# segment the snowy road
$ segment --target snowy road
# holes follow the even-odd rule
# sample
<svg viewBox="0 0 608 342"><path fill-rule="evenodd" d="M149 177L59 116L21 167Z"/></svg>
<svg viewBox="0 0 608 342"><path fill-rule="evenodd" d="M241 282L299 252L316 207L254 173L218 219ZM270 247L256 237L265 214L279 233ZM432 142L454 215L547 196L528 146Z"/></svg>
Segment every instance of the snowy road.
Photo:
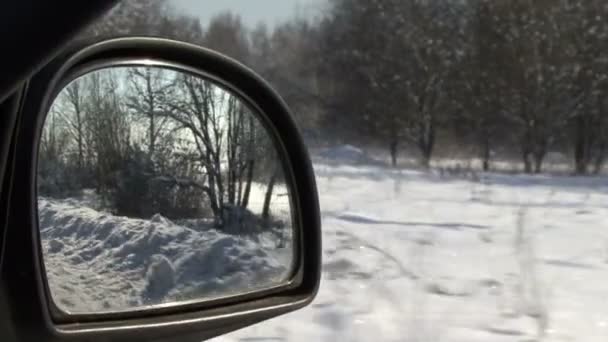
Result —
<svg viewBox="0 0 608 342"><path fill-rule="evenodd" d="M608 220L608 179L536 176L485 175L458 179L410 171L397 171L371 166L353 167L316 164L323 216L324 244L324 269L321 290L315 302L304 310L219 338L214 341L392 341L599 341L608 339Z"/></svg>

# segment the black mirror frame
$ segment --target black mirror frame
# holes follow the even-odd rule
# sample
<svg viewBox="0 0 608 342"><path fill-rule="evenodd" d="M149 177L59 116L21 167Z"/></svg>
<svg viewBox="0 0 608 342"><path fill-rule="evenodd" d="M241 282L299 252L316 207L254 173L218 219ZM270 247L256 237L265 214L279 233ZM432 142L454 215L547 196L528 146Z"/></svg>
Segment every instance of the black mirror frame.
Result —
<svg viewBox="0 0 608 342"><path fill-rule="evenodd" d="M35 75L28 84L17 127L16 152L13 162L15 174L12 184L11 198L0 292L0 313L5 312L16 341L83 341L96 340L129 341L198 341L214 337L304 307L313 300L318 290L321 272L321 229L319 204L313 169L306 147L286 105L267 83L252 71L239 63L218 53L191 44L158 38L131 37L114 39L71 50L57 58ZM298 213L300 242L296 276L288 285L260 293L189 305L105 315L56 316L48 290L40 248L37 213L36 170L38 145L47 110L59 90L81 70L119 60L147 60L179 66L210 77L231 90L239 94L258 110L284 150L286 172L291 172L292 203Z"/></svg>

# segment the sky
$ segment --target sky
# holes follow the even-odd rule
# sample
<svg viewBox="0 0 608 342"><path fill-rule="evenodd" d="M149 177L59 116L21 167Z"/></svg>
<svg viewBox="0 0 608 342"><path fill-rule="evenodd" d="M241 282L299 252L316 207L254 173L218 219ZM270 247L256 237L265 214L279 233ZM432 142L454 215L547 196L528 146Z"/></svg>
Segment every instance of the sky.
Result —
<svg viewBox="0 0 608 342"><path fill-rule="evenodd" d="M210 18L220 13L228 10L232 12L240 15L245 25L252 28L261 21L271 27L292 17L296 14L309 17L313 17L318 13L322 12L323 5L328 0L171 0L168 2L178 10L199 17L203 26L206 26Z"/></svg>

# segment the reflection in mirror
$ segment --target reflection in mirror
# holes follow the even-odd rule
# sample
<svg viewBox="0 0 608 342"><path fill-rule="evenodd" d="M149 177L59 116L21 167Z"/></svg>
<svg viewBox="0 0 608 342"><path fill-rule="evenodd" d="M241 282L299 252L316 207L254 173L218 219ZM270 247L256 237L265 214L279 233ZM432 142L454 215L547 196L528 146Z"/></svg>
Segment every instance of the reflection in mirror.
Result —
<svg viewBox="0 0 608 342"><path fill-rule="evenodd" d="M52 105L44 126L40 144L38 164L38 218L45 267L53 301L60 309L69 313L102 313L132 310L152 305L211 299L252 292L284 284L292 272L294 249L290 199L278 153L269 134L256 115L235 95L209 81L196 76L157 67L127 67L123 66L98 70L74 80L61 91Z"/></svg>

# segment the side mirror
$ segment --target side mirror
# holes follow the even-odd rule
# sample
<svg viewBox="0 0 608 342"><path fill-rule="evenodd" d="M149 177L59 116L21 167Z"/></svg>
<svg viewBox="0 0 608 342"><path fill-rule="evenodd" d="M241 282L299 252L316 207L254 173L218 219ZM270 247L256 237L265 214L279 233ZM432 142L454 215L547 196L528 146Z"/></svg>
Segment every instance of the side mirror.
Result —
<svg viewBox="0 0 608 342"><path fill-rule="evenodd" d="M321 242L319 204L311 162L302 139L284 102L262 79L241 64L214 52L185 43L155 38L123 38L102 42L65 54L48 65L30 80L21 110L12 187L8 229L3 257L1 302L5 302L15 341L201 341L307 306L315 297L320 280Z"/></svg>

